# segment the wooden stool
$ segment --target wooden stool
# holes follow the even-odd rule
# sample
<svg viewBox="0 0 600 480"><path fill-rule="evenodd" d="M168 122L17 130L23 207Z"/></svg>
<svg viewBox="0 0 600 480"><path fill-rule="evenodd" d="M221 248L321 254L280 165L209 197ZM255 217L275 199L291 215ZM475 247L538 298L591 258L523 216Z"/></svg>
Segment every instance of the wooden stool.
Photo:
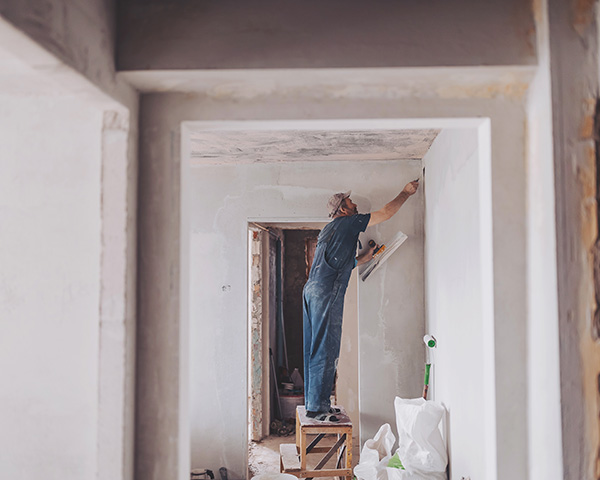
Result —
<svg viewBox="0 0 600 480"><path fill-rule="evenodd" d="M305 406L298 406L296 412L296 444L281 444L280 449L280 472L285 473L290 473L300 478L311 479L315 477L344 477L348 480L352 480L352 424L343 407L335 407L341 409L341 414L334 414L341 420L335 423L327 422L321 422L306 416ZM312 471L307 469L307 455L314 453L326 453ZM332 446L316 446L328 434L337 435L337 442ZM323 469L328 460L337 453L336 467L332 469ZM316 438L308 445L307 438L308 434L317 434Z"/></svg>

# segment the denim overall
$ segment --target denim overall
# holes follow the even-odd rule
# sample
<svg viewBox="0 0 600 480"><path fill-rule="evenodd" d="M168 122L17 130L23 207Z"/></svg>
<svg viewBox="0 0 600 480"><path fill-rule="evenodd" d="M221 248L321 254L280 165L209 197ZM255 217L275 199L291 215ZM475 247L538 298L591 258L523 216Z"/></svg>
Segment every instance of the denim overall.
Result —
<svg viewBox="0 0 600 480"><path fill-rule="evenodd" d="M326 260L325 253L335 231L326 233L328 238L318 241L312 267L303 292L303 308L304 322L303 326L305 401L307 411L318 412L327 412L330 407L330 397L334 382L341 342L343 307L345 294L352 270L356 264L355 256L356 250L351 251L340 269L333 268Z"/></svg>

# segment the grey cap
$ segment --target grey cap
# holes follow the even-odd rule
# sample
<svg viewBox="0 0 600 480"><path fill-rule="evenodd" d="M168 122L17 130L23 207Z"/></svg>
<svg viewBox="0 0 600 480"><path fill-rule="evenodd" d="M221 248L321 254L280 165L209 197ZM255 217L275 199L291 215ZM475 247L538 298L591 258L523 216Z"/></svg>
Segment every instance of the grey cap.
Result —
<svg viewBox="0 0 600 480"><path fill-rule="evenodd" d="M351 191L346 191L348 192L337 193L330 197L328 204L329 216L332 217L336 214L345 199L351 195Z"/></svg>

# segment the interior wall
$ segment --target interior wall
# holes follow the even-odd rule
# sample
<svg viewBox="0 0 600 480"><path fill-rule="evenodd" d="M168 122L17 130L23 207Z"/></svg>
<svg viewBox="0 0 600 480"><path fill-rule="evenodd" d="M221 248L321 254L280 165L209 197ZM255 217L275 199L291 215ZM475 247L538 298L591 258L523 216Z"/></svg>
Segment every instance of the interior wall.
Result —
<svg viewBox="0 0 600 480"><path fill-rule="evenodd" d="M101 230L100 204L102 111L76 98L13 97L4 95L0 97L0 142L2 146L2 161L0 165L0 209L2 220L0 232L0 313L0 362L3 366L0 387L0 409L3 413L0 434L0 476L4 478L29 478L68 479L95 478L97 473L99 329Z"/></svg>
<svg viewBox="0 0 600 480"><path fill-rule="evenodd" d="M529 92L527 108L527 153L529 166L527 171L528 193L527 201L528 209L528 316L527 345L528 383L529 479L563 478L568 479L583 478L579 472L571 470L571 476L564 476L562 447L563 439L561 424L560 350L559 343L557 281L557 254L554 181L552 113L549 38L547 8L542 2L538 11L538 45L539 67ZM571 451L570 455L581 458L581 448L568 442L564 446ZM576 389L568 388L571 398L577 397Z"/></svg>
<svg viewBox="0 0 600 480"><path fill-rule="evenodd" d="M367 246L368 239L373 239L379 244L389 242L399 230L409 237L377 272L372 273L365 282L360 279L358 287L359 333L359 394L361 443L373 437L383 423L395 424L394 397L415 398L421 395L425 359L422 339L425 329L424 294L424 202L423 192L420 188L391 219L374 227L367 228L362 245ZM358 196L359 211L373 211L381 208L401 191L406 183L421 177L422 165L420 160L404 161L401 171L387 173L374 164L362 178L369 189L364 197ZM380 189L380 183L387 186Z"/></svg>
<svg viewBox="0 0 600 480"><path fill-rule="evenodd" d="M503 83L473 88L474 97L470 97L464 90L446 82L444 90L425 90L422 94L406 91L370 91L369 97L360 95L361 90L328 89L315 84L311 89L289 91L274 89L268 95L252 94L254 87L250 86L247 96L240 91L213 93L143 95L140 114L140 197L145 199L139 206L140 251L139 318L149 340L137 348L143 371L137 377L146 384L137 406L142 432L137 438L139 464L145 474L168 479L186 477L190 473L173 465L181 451L190 451L183 436L179 441L178 432L190 421L173 392L174 384L189 377L181 376L180 363L188 360L177 345L180 326L188 321L186 316L180 317L176 301L180 294L179 276L186 260L178 256L181 243L179 211L186 209L180 202L181 189L180 138L186 137L182 133L182 122L220 120L329 119L387 118L390 123L407 125L397 117L411 119L410 125L447 126L454 123L458 117L491 117L492 178L494 255L494 304L496 324L496 381L507 394L498 397L498 460L500 475L526 476L526 451L519 449L514 439L526 436L525 400L526 376L522 366L526 360L524 346L526 318L525 215L524 107L522 93L526 90L528 73L523 71L522 81ZM236 463L245 463L244 449L235 449ZM451 80L455 77L436 70L431 74ZM219 452L214 452L214 462L220 462ZM239 411L246 412L243 403ZM160 343L151 339L162 338Z"/></svg>
<svg viewBox="0 0 600 480"><path fill-rule="evenodd" d="M354 268L352 272L346 292L344 303L344 311L340 353L338 364L338 377L336 387L337 402L344 407L353 424L352 434L353 438L353 445L360 445L359 380L359 335L358 300L358 269Z"/></svg>
<svg viewBox="0 0 600 480"><path fill-rule="evenodd" d="M438 136L423 160L426 171L425 187L426 203L426 271L427 325L428 333L436 337L438 344L434 354L435 362L433 369L434 400L443 403L447 410L446 433L450 455L450 478L497 478L496 463L496 428L492 419L496 418L494 343L493 283L491 229L490 159L480 156L477 129L445 129ZM526 439L513 438L526 449Z"/></svg>
<svg viewBox="0 0 600 480"><path fill-rule="evenodd" d="M192 465L215 469L225 465L233 478L244 476L246 468L246 397L245 386L247 297L246 268L247 219L327 220L326 202L332 193L354 188L353 199L359 204L359 211L370 211L372 201L391 200L415 174L415 167L404 162L377 162L256 164L236 166L195 167L189 171L190 251L190 303L191 426ZM409 353L398 353L401 347L398 342L390 342L385 348L370 353L370 371L394 364L395 369L393 386L410 384L410 369L403 370L396 359ZM382 277L371 283L370 294L387 303L397 296L394 280ZM413 286L402 299L407 316L422 307L422 283ZM422 218L422 204L415 201L407 204L404 212L407 219ZM381 314L375 326L398 322L398 315L383 318ZM366 301L361 310L366 319L377 315L377 310L368 310ZM380 393L369 389L363 397L379 397ZM394 421L392 408L383 418L387 421ZM418 317L411 317L411 323L418 324ZM383 331L378 337L383 341ZM209 261L206 252L211 252Z"/></svg>
<svg viewBox="0 0 600 480"><path fill-rule="evenodd" d="M517 0L468 0L416 2L390 2L381 0L367 3L355 0L305 1L301 3L283 3L272 0L260 0L247 4L230 1L210 2L153 0L151 7L143 0L119 1L119 70L171 70L196 69L389 67L483 65L519 65L535 63L534 27L530 3Z"/></svg>
<svg viewBox="0 0 600 480"><path fill-rule="evenodd" d="M101 116L97 142L88 145L101 157L100 188L99 198L101 223L99 265L99 297L97 305L100 323L97 384L91 387L98 400L97 428L85 431L82 435L86 442L92 437L97 449L96 477L100 479L133 478L134 396L136 285L137 123L138 96L134 89L115 76L113 56L114 46L112 9L103 1L74 5L68 2L50 0L45 2L14 2L9 0L0 5L0 90L5 98L23 99L29 97L32 105L38 98L42 107L50 99L66 105L77 102ZM82 120L76 115L58 115L53 118L47 115L44 119L58 129L72 130L72 123ZM38 129L29 131L29 142L23 141L27 151L39 136L44 137L47 128L34 125ZM78 145L67 136L57 135L54 142L49 143L52 148L61 149L60 140ZM49 202L66 194L54 189L46 194ZM64 157L71 162L82 162L74 154ZM57 284L65 282L58 271L54 273ZM52 273L45 271L46 280L51 283ZM94 252L96 238L88 251ZM23 133L28 127L27 122L23 122ZM68 242L68 230L63 233ZM33 272L22 272L26 276Z"/></svg>
<svg viewBox="0 0 600 480"><path fill-rule="evenodd" d="M72 2L68 0L36 0L32 1L12 0L3 0L0 6L0 17L25 34L54 58L52 73L64 76L64 71L71 69L87 79L112 98L129 107L133 106L137 101L137 94L129 84L115 77L116 24L114 4L103 0L87 0L83 2ZM43 55L36 55L32 58L36 62L46 63Z"/></svg>

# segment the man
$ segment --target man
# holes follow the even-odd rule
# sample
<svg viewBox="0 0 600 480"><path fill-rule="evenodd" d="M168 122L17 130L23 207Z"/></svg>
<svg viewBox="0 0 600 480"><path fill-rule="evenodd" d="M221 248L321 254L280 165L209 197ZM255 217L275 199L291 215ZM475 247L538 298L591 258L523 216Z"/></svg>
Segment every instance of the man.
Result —
<svg viewBox="0 0 600 480"><path fill-rule="evenodd" d="M304 338L304 356L305 402L307 416L325 422L337 422L336 411L330 407L330 394L332 389L340 350L344 296L352 270L355 266L366 262L373 257L374 246L358 257L355 257L359 233L364 232L368 226L373 226L389 219L397 212L407 199L417 191L418 180L407 184L399 195L379 210L370 214L358 214L357 206L350 198L350 192L334 194L328 202L329 214L333 219L320 233L309 278L303 290Z"/></svg>

